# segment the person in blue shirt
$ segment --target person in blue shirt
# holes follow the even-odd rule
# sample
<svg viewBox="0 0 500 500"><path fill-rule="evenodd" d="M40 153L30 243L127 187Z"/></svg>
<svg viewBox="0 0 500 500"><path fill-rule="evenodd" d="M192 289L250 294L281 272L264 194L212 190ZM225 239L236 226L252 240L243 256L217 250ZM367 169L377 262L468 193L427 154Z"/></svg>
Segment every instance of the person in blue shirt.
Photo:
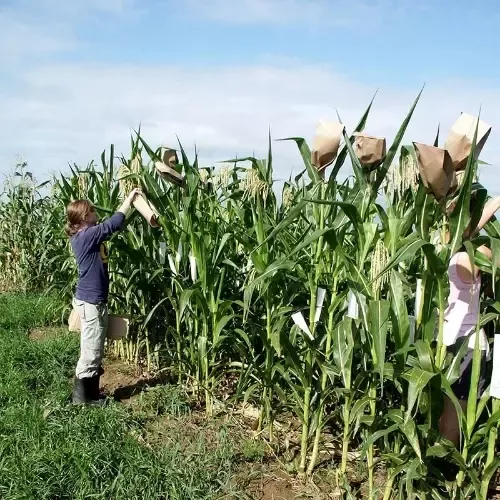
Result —
<svg viewBox="0 0 500 500"><path fill-rule="evenodd" d="M108 257L104 243L114 233L122 229L125 219L135 198L141 194L141 189L134 189L129 195L115 214L98 224L97 214L92 204L86 200L77 200L70 203L66 211L67 218L66 233L70 238L78 269L78 282L73 302L73 306L79 315L81 322L80 356L76 367L72 399L74 404L100 405L102 401L99 396L100 377L103 373L102 362L108 323L108 309L107 305L109 289Z"/></svg>

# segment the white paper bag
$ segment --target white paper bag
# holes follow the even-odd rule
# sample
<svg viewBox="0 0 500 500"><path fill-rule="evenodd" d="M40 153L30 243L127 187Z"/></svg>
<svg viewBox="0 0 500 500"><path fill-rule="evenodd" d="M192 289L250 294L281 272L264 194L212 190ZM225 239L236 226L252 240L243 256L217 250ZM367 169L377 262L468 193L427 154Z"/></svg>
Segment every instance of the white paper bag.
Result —
<svg viewBox="0 0 500 500"><path fill-rule="evenodd" d="M326 294L326 290L322 288L318 288L317 291L317 300L315 312L315 320L316 324L318 322L320 318L323 305Z"/></svg>
<svg viewBox="0 0 500 500"><path fill-rule="evenodd" d="M130 317L127 315L121 315L109 314L108 319L107 338L110 340L119 340L127 336L129 329ZM68 322L69 332L81 332L81 320L77 311L74 308L70 314Z"/></svg>
<svg viewBox="0 0 500 500"><path fill-rule="evenodd" d="M417 279L416 287L415 302L415 306L414 304L415 310L415 318L419 317L421 303L422 289L422 281L421 279Z"/></svg>
<svg viewBox="0 0 500 500"><path fill-rule="evenodd" d="M160 262L161 264L165 264L166 252L166 242L162 241L161 240L159 248Z"/></svg>
<svg viewBox="0 0 500 500"><path fill-rule="evenodd" d="M348 308L347 317L351 318L356 320L359 319L359 307L355 294L351 291L349 291L348 298Z"/></svg>
<svg viewBox="0 0 500 500"><path fill-rule="evenodd" d="M189 258L191 274L192 281L195 282L197 279L197 267L196 260L195 256L191 255L190 254Z"/></svg>
<svg viewBox="0 0 500 500"><path fill-rule="evenodd" d="M314 340L314 338L303 316L302 312L297 312L292 315L292 318L295 324L312 340Z"/></svg>
<svg viewBox="0 0 500 500"><path fill-rule="evenodd" d="M493 357L493 366L491 382L490 391L490 396L495 398L500 399L500 334L495 334L494 338Z"/></svg>

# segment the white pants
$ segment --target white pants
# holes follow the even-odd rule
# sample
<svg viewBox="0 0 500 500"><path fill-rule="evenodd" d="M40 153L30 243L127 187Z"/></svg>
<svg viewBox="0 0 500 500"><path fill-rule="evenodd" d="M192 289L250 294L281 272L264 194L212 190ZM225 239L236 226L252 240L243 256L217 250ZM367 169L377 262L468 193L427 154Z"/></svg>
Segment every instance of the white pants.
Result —
<svg viewBox="0 0 500 500"><path fill-rule="evenodd" d="M78 379L96 376L102 363L104 352L104 345L106 338L108 323L108 311L107 304L103 303L99 304L93 304L76 299L73 300L73 305L80 317L81 323L81 331L80 356L76 368L75 374Z"/></svg>

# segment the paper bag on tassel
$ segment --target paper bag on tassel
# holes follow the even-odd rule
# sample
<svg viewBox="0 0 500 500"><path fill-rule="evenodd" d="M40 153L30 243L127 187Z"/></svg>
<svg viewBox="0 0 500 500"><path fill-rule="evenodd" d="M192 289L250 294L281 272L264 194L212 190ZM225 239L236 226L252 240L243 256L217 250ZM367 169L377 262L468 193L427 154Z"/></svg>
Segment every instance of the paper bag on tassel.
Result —
<svg viewBox="0 0 500 500"><path fill-rule="evenodd" d="M357 132L353 134L355 138L354 145L354 150L360 162L363 167L372 170L381 164L386 155L386 139L384 138L373 137L365 134Z"/></svg>
<svg viewBox="0 0 500 500"><path fill-rule="evenodd" d="M475 132L477 125L477 136L474 160L477 160L491 131L491 127L487 124L476 117L462 113L458 120L454 123L445 143L445 148L449 153L453 163L454 171L465 170L471 150Z"/></svg>
<svg viewBox="0 0 500 500"><path fill-rule="evenodd" d="M448 152L444 149L439 148L418 143L413 143L416 151L419 164L420 175L427 193L433 194L438 202L445 197L456 188L457 182L451 158Z"/></svg>
<svg viewBox="0 0 500 500"><path fill-rule="evenodd" d="M136 197L133 203L135 209L141 213L141 214L152 227L159 227L158 221L159 215L153 205L148 201L144 195Z"/></svg>
<svg viewBox="0 0 500 500"><path fill-rule="evenodd" d="M155 167L160 176L164 178L168 181L178 186L182 186L184 182L184 177L175 170L162 162L156 162Z"/></svg>
<svg viewBox="0 0 500 500"><path fill-rule="evenodd" d="M178 158L177 153L174 149L166 148L162 148L161 153L162 162L166 165L173 169L174 169L176 164L178 164Z"/></svg>
<svg viewBox="0 0 500 500"><path fill-rule="evenodd" d="M158 173L164 178L168 181L178 186L182 186L184 182L184 177L175 170L175 166L178 162L177 154L175 150L166 148L163 148L161 155L162 161L155 162L155 167Z"/></svg>
<svg viewBox="0 0 500 500"><path fill-rule="evenodd" d="M316 168L322 174L326 168L336 159L345 126L342 124L335 122L331 122L321 121L316 131L316 135L314 139L311 154L311 162Z"/></svg>

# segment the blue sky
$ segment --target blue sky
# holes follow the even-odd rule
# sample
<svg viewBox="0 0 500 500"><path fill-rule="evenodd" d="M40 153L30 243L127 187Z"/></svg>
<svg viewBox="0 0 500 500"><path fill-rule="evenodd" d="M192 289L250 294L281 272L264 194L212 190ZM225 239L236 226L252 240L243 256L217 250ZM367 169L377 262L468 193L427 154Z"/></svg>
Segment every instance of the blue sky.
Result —
<svg viewBox="0 0 500 500"><path fill-rule="evenodd" d="M65 168L68 162L87 163L112 142L126 155L130 131L141 122L144 136L152 145L175 145L176 134L189 149L196 143L203 163L244 155L265 153L268 127L275 138L298 135L311 139L319 119L334 119L337 108L348 128L354 125L376 90L380 89L366 131L391 139L424 82L427 86L408 131L406 141L432 142L439 122L444 135L462 111L476 115L482 104L482 118L494 127L482 159L500 165L498 140L500 85L498 61L500 6L494 1L406 0L142 0L69 0L64 4L55 0L0 0L0 104L6 117L0 125L0 172L8 172L17 153L25 157L39 178ZM277 176L283 178L300 169L300 158L289 144L277 143L275 149ZM484 167L482 179L492 190L497 182L496 166Z"/></svg>

